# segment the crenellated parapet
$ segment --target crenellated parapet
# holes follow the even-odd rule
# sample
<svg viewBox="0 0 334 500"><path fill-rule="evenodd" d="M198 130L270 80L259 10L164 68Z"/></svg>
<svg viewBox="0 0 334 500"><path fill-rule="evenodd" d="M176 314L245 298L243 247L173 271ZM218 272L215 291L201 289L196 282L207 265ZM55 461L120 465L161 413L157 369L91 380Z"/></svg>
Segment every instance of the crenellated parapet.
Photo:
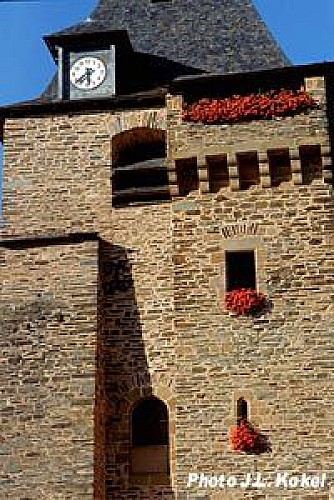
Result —
<svg viewBox="0 0 334 500"><path fill-rule="evenodd" d="M309 109L287 112L286 116L274 116L269 119L241 119L232 123L204 123L199 119L195 121L189 121L184 111L186 102L190 99L199 101L208 95L215 96L208 100L210 107L213 100L218 98L219 89L225 99L233 95L240 82L226 78L227 85L224 78L213 80L203 78L197 83L196 94L188 81L179 81L174 92L167 95L168 147L168 161L171 184L171 192L173 196L181 196L197 189L202 193L217 193L220 189L233 191L246 190L254 186L259 186L265 189L276 187L284 183L297 186L318 181L331 182L332 176L331 141L326 91L328 82L324 76L309 76L300 75L298 83L289 74L291 87L295 87L295 92L303 92L312 103ZM267 73L265 82L261 84L261 75L256 83L257 87L266 86L266 92L270 92L276 85L274 71L269 82ZM249 75L249 88L254 89L254 75ZM247 75L240 75L245 87L247 89ZM184 178L188 180L188 186L184 186ZM189 183L189 176L194 180ZM289 78L285 84L289 85Z"/></svg>

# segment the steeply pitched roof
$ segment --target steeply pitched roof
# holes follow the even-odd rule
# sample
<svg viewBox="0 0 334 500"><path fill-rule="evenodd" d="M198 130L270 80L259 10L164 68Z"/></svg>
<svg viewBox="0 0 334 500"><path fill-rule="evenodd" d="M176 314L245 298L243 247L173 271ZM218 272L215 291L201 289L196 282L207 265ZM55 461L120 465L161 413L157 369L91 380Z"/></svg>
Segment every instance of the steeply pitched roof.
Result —
<svg viewBox="0 0 334 500"><path fill-rule="evenodd" d="M144 54L146 58L150 58L150 64L155 64L151 56L162 64L166 61L176 63L180 71L176 71L176 76L182 74L182 66L185 66L185 74L202 72L219 73L241 72L285 66L290 63L276 42L254 6L252 0L101 0L88 20L75 26L53 34L54 37L97 32L119 30L126 30L134 51ZM54 92L49 92L44 95L51 97Z"/></svg>
<svg viewBox="0 0 334 500"><path fill-rule="evenodd" d="M167 0L163 1L141 0L101 0L91 16L90 21L81 23L57 34L85 33L95 31L119 30L124 29L128 31L134 50L163 57L207 71L221 73L246 71L286 65L288 61L274 40L267 27L262 20L251 0Z"/></svg>

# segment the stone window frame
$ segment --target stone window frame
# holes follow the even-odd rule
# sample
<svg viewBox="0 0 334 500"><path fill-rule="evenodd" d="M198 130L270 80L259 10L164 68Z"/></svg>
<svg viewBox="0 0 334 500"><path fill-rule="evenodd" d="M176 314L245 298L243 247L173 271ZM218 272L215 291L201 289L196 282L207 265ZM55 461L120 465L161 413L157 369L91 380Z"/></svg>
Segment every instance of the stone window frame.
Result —
<svg viewBox="0 0 334 500"><path fill-rule="evenodd" d="M248 412L248 421L252 424L258 427L265 424L265 422L268 418L267 413L267 408L264 402L259 400L256 396L256 392L249 388L243 387L233 390L231 397L230 406L231 411L225 422L227 426L233 426L237 425L238 415L238 401L242 398L247 402Z"/></svg>
<svg viewBox="0 0 334 500"><path fill-rule="evenodd" d="M132 408L131 415L131 441L132 447L141 446L147 446L155 444L160 444L169 445L169 419L168 408L165 402L159 398L155 396L149 396L147 397L143 397L138 400ZM137 444L133 441L137 439L137 427L138 423L135 421L134 417L136 417L138 409L145 406L148 402L154 403L160 414L165 413L166 420L164 420L167 426L167 430L166 434L159 431L159 436L150 436L150 443L142 444ZM158 440L162 442L157 443L152 441ZM150 429L150 435L151 433L151 427ZM133 424L136 423L136 425Z"/></svg>
<svg viewBox="0 0 334 500"><path fill-rule="evenodd" d="M170 473L170 447L169 416L168 407L164 401L154 396L149 396L138 399L132 407L130 426L130 479L132 484L164 485L169 483ZM166 442L158 444L150 443L136 445L133 440L134 436L133 418L136 410L142 405L149 401L154 401L158 406L158 414L162 409L166 414L167 431ZM153 471L149 464L156 463L160 463L161 469Z"/></svg>
<svg viewBox="0 0 334 500"><path fill-rule="evenodd" d="M225 250L225 267L226 271L225 276L225 286L227 291L232 291L240 287L253 289L257 287L257 278L255 256L255 250L246 250L229 251ZM240 273L238 268L244 267L243 268Z"/></svg>
<svg viewBox="0 0 334 500"><path fill-rule="evenodd" d="M256 289L266 294L267 292L267 284L265 268L266 258L266 252L261 238L255 236L253 237L248 237L228 239L223 241L222 278L222 295L224 298L227 292L226 287L226 252L249 251L254 251L255 267Z"/></svg>
<svg viewBox="0 0 334 500"><path fill-rule="evenodd" d="M129 434L129 452L131 455L131 446L132 426L131 421L132 411L142 399L153 398L160 399L166 405L168 412L169 448L169 474L148 474L136 475L131 473L130 466L128 472L128 482L129 486L139 487L146 486L168 486L174 489L176 474L176 452L175 419L175 399L171 389L164 384L160 384L153 389L150 386L136 387L129 391L125 398L126 402L124 409L124 416L128 422L127 426ZM129 466L132 457L129 454Z"/></svg>
<svg viewBox="0 0 334 500"><path fill-rule="evenodd" d="M237 424L239 425L242 420L244 420L248 421L249 419L249 404L246 398L242 397L241 397L237 399L236 407L237 417Z"/></svg>
<svg viewBox="0 0 334 500"><path fill-rule="evenodd" d="M178 195L181 197L186 197L192 192L198 191L200 187L200 181L199 174L197 157L193 156L180 159L175 159L174 164L176 178L178 190Z"/></svg>
<svg viewBox="0 0 334 500"><path fill-rule="evenodd" d="M142 205L170 201L170 182L167 164L167 140L166 129L141 125L121 131L111 136L111 184L112 208L130 206L134 203ZM135 182L128 185L127 179L131 179Z"/></svg>

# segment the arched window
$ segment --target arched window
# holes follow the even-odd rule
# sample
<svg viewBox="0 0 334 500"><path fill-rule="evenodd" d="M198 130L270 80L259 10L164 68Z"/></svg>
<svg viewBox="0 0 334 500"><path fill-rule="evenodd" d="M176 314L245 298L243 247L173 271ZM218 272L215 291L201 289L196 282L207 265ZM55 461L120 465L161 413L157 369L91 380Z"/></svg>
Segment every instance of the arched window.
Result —
<svg viewBox="0 0 334 500"><path fill-rule="evenodd" d="M243 398L242 397L238 399L237 404L237 424L239 425L242 420L247 421L248 419L248 405L247 401Z"/></svg>
<svg viewBox="0 0 334 500"><path fill-rule="evenodd" d="M152 398L141 401L139 404L134 410L132 416L132 446L138 446L163 445L168 445L168 413L167 406L160 400L156 398Z"/></svg>
<svg viewBox="0 0 334 500"><path fill-rule="evenodd" d="M142 128L135 128L121 133L114 137L112 143L112 197L114 206L125 205L136 203L144 203L170 199L166 158L165 130Z"/></svg>
<svg viewBox="0 0 334 500"><path fill-rule="evenodd" d="M155 397L141 400L133 410L131 418L131 471L133 475L150 475L152 481L159 478L163 475L167 476L169 473L169 433L168 410L164 402Z"/></svg>

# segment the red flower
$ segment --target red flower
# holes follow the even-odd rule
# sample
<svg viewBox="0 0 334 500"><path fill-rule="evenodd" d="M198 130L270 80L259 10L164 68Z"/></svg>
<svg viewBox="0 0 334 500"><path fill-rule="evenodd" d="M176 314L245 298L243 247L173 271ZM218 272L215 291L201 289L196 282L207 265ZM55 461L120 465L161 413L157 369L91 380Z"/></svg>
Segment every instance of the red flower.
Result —
<svg viewBox="0 0 334 500"><path fill-rule="evenodd" d="M262 293L252 289L240 288L227 293L225 297L225 306L228 311L234 312L240 315L244 315L253 314L263 309L267 301L266 296Z"/></svg>
<svg viewBox="0 0 334 500"><path fill-rule="evenodd" d="M185 105L183 116L184 121L199 122L209 124L230 124L242 121L246 121L258 119L270 119L274 117L279 117L296 114L306 110L314 108L316 105L315 101L303 89L298 91L287 90L271 91L266 94L252 94L245 96L236 95L223 99L212 99L204 98L190 105Z"/></svg>
<svg viewBox="0 0 334 500"><path fill-rule="evenodd" d="M253 453L257 453L261 451L262 444L261 443L261 436L260 432L256 429L246 420L242 420L239 425L236 426L231 429L231 434L230 438L232 447L234 451L240 452Z"/></svg>

